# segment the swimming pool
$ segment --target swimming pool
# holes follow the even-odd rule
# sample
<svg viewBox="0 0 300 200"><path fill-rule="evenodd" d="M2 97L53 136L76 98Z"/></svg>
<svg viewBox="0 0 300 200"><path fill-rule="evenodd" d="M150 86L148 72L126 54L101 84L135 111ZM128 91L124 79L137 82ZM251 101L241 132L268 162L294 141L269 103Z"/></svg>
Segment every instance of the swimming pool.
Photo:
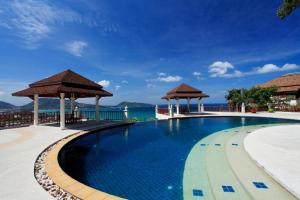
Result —
<svg viewBox="0 0 300 200"><path fill-rule="evenodd" d="M291 123L291 120L264 118L257 118L249 117L245 118L237 117L210 117L206 118L174 119L167 121L158 121L139 123L130 126L111 129L85 135L74 140L67 144L62 150L59 155L59 163L65 172L75 179L89 186L114 195L129 199L183 199L182 184L183 174L185 162L188 155L193 146L201 139L217 131L240 126L279 123Z"/></svg>

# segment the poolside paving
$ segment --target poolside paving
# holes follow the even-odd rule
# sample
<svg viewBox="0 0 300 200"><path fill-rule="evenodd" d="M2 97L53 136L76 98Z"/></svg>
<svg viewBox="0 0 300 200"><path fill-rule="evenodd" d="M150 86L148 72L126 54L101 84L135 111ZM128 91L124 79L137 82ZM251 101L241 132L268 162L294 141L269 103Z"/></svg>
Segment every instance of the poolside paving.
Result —
<svg viewBox="0 0 300 200"><path fill-rule="evenodd" d="M33 126L20 128L0 130L0 183L0 200L16 200L21 199L40 200L55 199L39 185L34 176L34 165L35 161L39 155L46 147L60 139L85 129L90 129L100 127L111 122L101 123L84 125L78 126L73 129L69 129L61 131L59 127L45 126Z"/></svg>
<svg viewBox="0 0 300 200"><path fill-rule="evenodd" d="M257 130L250 134L245 138L245 147L250 156L258 163L263 167L265 171L291 191L294 195L300 198L300 146L299 148L300 140L300 125L291 125L287 126L283 126L269 127Z"/></svg>

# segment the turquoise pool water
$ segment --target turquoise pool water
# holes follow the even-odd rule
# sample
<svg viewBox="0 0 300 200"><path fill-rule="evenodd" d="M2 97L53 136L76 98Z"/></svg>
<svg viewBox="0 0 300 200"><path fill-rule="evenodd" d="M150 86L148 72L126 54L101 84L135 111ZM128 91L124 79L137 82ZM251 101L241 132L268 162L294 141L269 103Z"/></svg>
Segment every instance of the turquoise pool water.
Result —
<svg viewBox="0 0 300 200"><path fill-rule="evenodd" d="M157 121L138 123L130 126L115 128L85 135L74 140L67 144L62 150L59 155L59 163L65 172L77 180L92 187L108 193L129 199L145 200L147 199L174 200L183 198L182 187L182 180L185 161L192 147L200 140L206 136L221 130L240 126L279 123L288 123L295 122L290 120L263 118L255 118L249 117L245 118L235 117L211 117L205 118L177 119L166 121Z"/></svg>

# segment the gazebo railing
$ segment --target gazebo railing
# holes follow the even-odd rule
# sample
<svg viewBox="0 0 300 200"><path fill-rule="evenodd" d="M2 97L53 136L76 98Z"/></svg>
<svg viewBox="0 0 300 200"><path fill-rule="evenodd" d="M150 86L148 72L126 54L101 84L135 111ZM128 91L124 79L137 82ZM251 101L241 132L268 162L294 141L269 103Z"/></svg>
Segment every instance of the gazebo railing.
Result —
<svg viewBox="0 0 300 200"><path fill-rule="evenodd" d="M0 128L10 127L14 127L30 125L33 123L33 113L29 112L1 112L0 115Z"/></svg>
<svg viewBox="0 0 300 200"><path fill-rule="evenodd" d="M12 127L15 127L28 126L33 124L33 120L34 116L32 112L0 112L0 129ZM74 114L68 113L65 114L65 120L66 124L71 124L80 122L85 121L95 120L96 118L96 112L94 111L81 111L79 116L75 118ZM59 124L60 122L60 113L58 112L42 112L40 113L39 114L39 124ZM107 120L118 121L125 120L125 115L124 111L120 110L121 111L100 111L100 119L103 120Z"/></svg>
<svg viewBox="0 0 300 200"><path fill-rule="evenodd" d="M169 112L169 109L167 108L158 108L157 111L157 113L162 114L167 114L168 116Z"/></svg>
<svg viewBox="0 0 300 200"><path fill-rule="evenodd" d="M125 115L124 111L120 110L115 110L117 111L100 111L100 120L109 120L118 121L125 120ZM82 111L81 114L83 119L86 120L95 120L96 118L96 111Z"/></svg>

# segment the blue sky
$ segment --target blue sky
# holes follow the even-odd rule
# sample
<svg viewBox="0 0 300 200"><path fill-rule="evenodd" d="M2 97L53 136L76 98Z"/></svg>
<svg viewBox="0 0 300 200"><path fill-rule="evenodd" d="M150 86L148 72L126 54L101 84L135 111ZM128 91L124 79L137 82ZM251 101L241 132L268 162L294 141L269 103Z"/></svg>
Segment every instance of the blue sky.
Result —
<svg viewBox="0 0 300 200"><path fill-rule="evenodd" d="M282 21L276 15L276 11L282 0L214 0L154 0L150 1L142 0L90 0L38 1L26 0L12 1L0 0L0 100L7 101L19 105L31 100L24 98L11 97L11 92L22 89L32 82L67 69L71 69L97 82L104 84L106 89L114 94L114 98L104 98L102 104L116 104L123 100L153 103L164 103L160 98L167 91L183 82L198 88L212 96L204 101L217 103L225 102L224 96L227 90L234 87L249 87L266 81L283 74L300 71L299 67L300 63L300 11L296 10L293 14ZM85 100L86 103L94 100Z"/></svg>

